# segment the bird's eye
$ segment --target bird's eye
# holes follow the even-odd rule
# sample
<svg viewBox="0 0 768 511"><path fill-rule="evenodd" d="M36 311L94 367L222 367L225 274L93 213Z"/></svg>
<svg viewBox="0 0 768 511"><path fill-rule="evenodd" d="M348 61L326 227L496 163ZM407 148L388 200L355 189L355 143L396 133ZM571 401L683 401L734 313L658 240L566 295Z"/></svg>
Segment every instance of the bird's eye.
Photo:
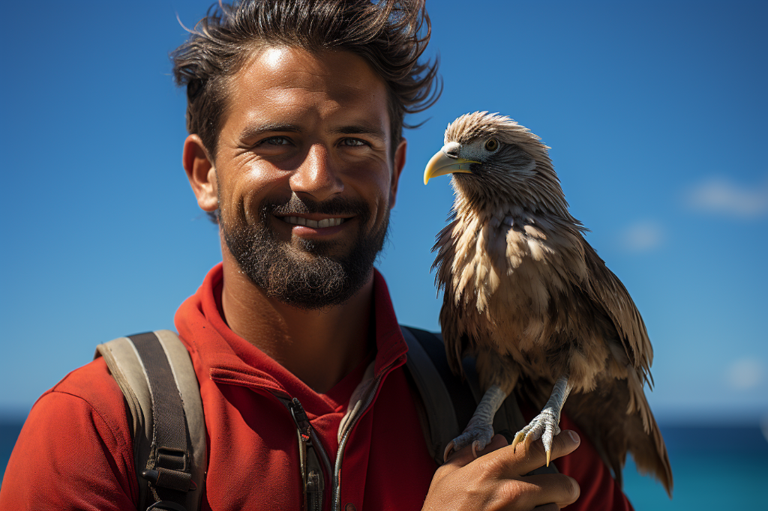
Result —
<svg viewBox="0 0 768 511"><path fill-rule="evenodd" d="M496 139L492 138L488 140L487 140L484 147L487 151L492 152L496 151L499 147L499 143Z"/></svg>

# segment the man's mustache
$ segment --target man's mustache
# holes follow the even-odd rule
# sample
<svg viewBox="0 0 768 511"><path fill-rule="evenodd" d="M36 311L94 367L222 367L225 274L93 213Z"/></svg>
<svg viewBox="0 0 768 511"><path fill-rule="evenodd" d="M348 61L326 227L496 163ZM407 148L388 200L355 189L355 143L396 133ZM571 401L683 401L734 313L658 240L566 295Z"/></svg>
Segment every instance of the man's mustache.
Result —
<svg viewBox="0 0 768 511"><path fill-rule="evenodd" d="M284 216L288 216L300 214L317 214L347 216L368 216L370 211L366 202L359 199L342 198L338 197L329 199L325 201L315 201L309 198L300 198L294 194L288 200L282 201L271 199L264 202L261 209L263 213Z"/></svg>

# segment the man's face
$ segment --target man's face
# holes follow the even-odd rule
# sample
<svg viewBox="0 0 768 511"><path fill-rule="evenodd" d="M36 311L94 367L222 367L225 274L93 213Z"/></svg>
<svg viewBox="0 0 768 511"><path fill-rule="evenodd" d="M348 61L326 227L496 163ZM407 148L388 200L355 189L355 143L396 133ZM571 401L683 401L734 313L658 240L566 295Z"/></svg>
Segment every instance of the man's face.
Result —
<svg viewBox="0 0 768 511"><path fill-rule="evenodd" d="M322 52L316 55L297 48L268 47L258 52L231 81L228 106L214 163L220 213L220 229L226 245L243 272L268 295L301 307L316 308L344 302L370 278L374 259L382 248L404 158L405 144L401 144L394 159L390 155L390 128L385 85L362 58L346 52Z"/></svg>

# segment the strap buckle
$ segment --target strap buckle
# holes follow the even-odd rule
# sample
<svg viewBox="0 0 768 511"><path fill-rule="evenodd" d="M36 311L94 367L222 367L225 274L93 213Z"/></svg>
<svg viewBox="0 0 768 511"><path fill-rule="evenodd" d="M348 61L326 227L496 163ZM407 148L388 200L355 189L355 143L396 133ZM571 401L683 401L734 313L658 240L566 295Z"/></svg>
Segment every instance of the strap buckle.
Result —
<svg viewBox="0 0 768 511"><path fill-rule="evenodd" d="M154 469L146 469L141 472L142 477L151 483L154 487L165 488L184 492L193 491L197 488L192 478L192 474L189 470L188 456L187 453L179 449L165 448L162 447L157 449L157 460Z"/></svg>

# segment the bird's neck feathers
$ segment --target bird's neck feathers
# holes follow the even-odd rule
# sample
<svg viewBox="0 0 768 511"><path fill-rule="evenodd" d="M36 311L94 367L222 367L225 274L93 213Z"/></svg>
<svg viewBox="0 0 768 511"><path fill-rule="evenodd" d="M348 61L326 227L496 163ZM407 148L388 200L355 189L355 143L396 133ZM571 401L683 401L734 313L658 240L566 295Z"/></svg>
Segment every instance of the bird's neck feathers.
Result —
<svg viewBox="0 0 768 511"><path fill-rule="evenodd" d="M566 225L581 233L585 230L580 222L569 213L569 207L556 174L548 157L544 154L538 156L529 170L525 172L518 171L502 180L496 180L492 178L477 179L473 176L464 174L453 174L451 181L455 195L453 215L458 218L471 216L486 219L518 213L527 214L552 220L561 225Z"/></svg>

